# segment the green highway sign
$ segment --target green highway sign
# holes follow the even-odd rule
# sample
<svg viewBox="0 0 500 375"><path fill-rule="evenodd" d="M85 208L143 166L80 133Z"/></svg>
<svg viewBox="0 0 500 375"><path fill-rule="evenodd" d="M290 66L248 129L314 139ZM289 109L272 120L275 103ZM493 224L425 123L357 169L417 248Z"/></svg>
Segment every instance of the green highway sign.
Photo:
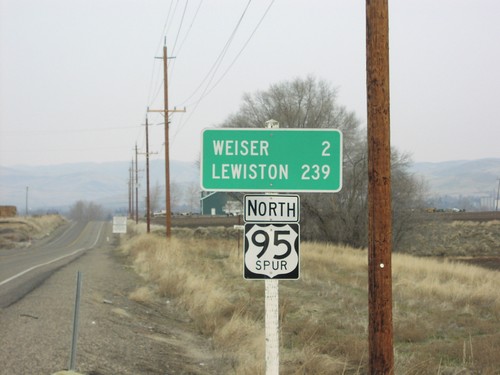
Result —
<svg viewBox="0 0 500 375"><path fill-rule="evenodd" d="M339 192L342 187L342 132L334 129L229 129L205 129L202 134L201 189L215 191L304 192Z"/></svg>

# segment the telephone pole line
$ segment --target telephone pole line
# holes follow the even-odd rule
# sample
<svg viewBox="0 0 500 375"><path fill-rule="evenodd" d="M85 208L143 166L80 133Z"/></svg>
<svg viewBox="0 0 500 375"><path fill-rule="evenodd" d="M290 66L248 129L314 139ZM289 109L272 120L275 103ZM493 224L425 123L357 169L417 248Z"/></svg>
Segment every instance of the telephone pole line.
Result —
<svg viewBox="0 0 500 375"><path fill-rule="evenodd" d="M173 110L169 110L168 97L168 79L167 48L164 44L163 51L163 58L164 81L164 110L148 110L148 112L163 112L165 117L165 179L166 201L166 236L168 239L171 235L171 224L170 179L170 170L169 147L169 112L184 112L187 110L178 110L174 108Z"/></svg>

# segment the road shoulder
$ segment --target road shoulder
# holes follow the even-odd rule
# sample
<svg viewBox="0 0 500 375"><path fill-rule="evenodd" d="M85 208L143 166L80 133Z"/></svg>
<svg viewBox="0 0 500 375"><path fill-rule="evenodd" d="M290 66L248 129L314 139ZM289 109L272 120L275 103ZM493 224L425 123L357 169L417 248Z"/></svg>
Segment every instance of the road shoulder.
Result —
<svg viewBox="0 0 500 375"><path fill-rule="evenodd" d="M50 374L67 368L70 354L71 330L77 271L81 272L83 277L78 344L76 362L76 371L89 374L218 374L225 373L223 359L212 350L210 340L201 336L185 313L176 309L174 301L157 298L152 302L141 303L130 300L129 294L145 284L121 256L116 254L112 245L108 245L90 250L78 259L57 271L40 286L21 300L0 312L0 352L1 374L25 374L29 373Z"/></svg>

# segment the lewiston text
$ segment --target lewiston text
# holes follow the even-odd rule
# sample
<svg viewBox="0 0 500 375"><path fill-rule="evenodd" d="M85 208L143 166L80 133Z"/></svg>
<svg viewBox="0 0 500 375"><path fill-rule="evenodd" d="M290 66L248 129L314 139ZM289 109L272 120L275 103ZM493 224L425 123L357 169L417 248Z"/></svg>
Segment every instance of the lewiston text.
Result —
<svg viewBox="0 0 500 375"><path fill-rule="evenodd" d="M230 180L235 179L248 179L252 180L259 179L282 180L287 180L289 175L289 168L288 164L241 163L224 163L220 164L212 164L212 176L213 180L224 179ZM213 140L214 156L269 156L269 142L265 140Z"/></svg>

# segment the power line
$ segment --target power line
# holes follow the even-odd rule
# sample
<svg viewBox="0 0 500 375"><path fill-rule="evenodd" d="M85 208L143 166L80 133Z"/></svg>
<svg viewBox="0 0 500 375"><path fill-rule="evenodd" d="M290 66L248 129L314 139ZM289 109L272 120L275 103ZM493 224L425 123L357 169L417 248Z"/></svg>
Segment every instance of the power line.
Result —
<svg viewBox="0 0 500 375"><path fill-rule="evenodd" d="M200 0L200 1L191 22L189 27L177 51L176 55L179 55L182 48L188 36L197 17L199 11L201 7L203 0ZM173 60L170 71L170 76L175 77L173 74L176 60ZM177 38L176 38L172 52L173 55L177 42ZM184 9L183 17L184 19L184 15L185 11ZM181 26L182 24L182 19L181 21ZM180 33L180 29L179 27L179 31ZM186 5L187 7L187 2Z"/></svg>
<svg viewBox="0 0 500 375"><path fill-rule="evenodd" d="M190 119L201 101L205 96L209 86L213 80L226 54L247 11L252 1L253 0L249 0L238 21L225 44L214 63L200 84L190 96L184 102L188 100L195 95L209 77L211 75L210 79L207 83L204 90L199 99L195 102L194 107L187 118L186 123ZM173 142L181 128L180 125L173 136Z"/></svg>
<svg viewBox="0 0 500 375"><path fill-rule="evenodd" d="M139 126L124 126L122 127L111 127L89 128L84 128L74 129L70 128L62 129L30 129L30 134L37 133L45 134L50 133L52 134L57 133L66 133L71 132L69 133L84 132L101 132L106 131L127 130L136 128ZM5 131L7 132L2 131L2 135L8 135L25 134L27 130L16 130L12 131Z"/></svg>
<svg viewBox="0 0 500 375"><path fill-rule="evenodd" d="M188 98L183 101L184 103L190 100L200 89L211 75L213 76L208 83L207 86L211 83L225 55L245 15L252 0L249 0L243 12L234 28L224 46L216 59L209 70L196 89L190 94Z"/></svg>
<svg viewBox="0 0 500 375"><path fill-rule="evenodd" d="M181 18L179 26L171 53L173 54L177 45L178 39L181 32L185 17L189 1L187 0L186 1ZM160 80L153 96L150 95L148 99L148 106L151 106L158 96L162 87L162 83ZM185 38L184 38L182 44L186 38L190 31L198 12L201 5L201 0L197 9L187 33ZM162 34L162 39L164 39L166 46L166 39L168 31L172 22L170 22L167 29L164 28L164 34ZM168 63L168 67L171 71L170 75L172 76L174 65L175 67L175 59L172 64ZM173 15L175 15L176 10L178 1L174 9ZM152 82L150 86L152 86Z"/></svg>
<svg viewBox="0 0 500 375"><path fill-rule="evenodd" d="M198 93L202 91L198 98L192 102L193 107L188 117L182 117L181 121L172 137L172 143L174 142L179 132L190 120L197 109L201 101L207 97L223 80L241 56L243 52L247 47L266 17L275 1L271 1L248 37L242 46L232 60L219 77L216 77L234 39L251 4L252 0L248 1L237 22L214 62L200 83L196 88L182 103L186 103ZM197 7L188 29L177 49L177 44L179 40L187 11L188 2L185 4L172 51L176 50L178 54L183 46L195 22L202 4L203 0L200 0ZM163 85L160 81L151 100L151 96L149 102L151 105L158 96ZM175 59L172 64L168 66L172 75L175 64ZM176 3L174 10L171 14L175 15L178 4ZM163 31L167 28L167 21ZM170 21L169 28L172 22Z"/></svg>
<svg viewBox="0 0 500 375"><path fill-rule="evenodd" d="M172 50L171 54L173 55L174 54L178 39L180 32L182 28L183 23L185 16L188 4L188 0L186 0L185 6L183 11L179 27L176 36Z"/></svg>
<svg viewBox="0 0 500 375"><path fill-rule="evenodd" d="M173 19L177 10L177 7L179 3L179 0L176 0L176 1L173 13L172 14L172 19ZM164 33L165 37L167 35L169 30L172 23L172 21L168 23L167 28Z"/></svg>
<svg viewBox="0 0 500 375"><path fill-rule="evenodd" d="M188 122L195 112L197 108L199 103L213 91L223 79L234 65L251 40L262 23L264 19L268 13L272 5L274 4L275 0L272 0L266 9L264 13L255 27L243 45L243 46L236 55L230 64L224 72L210 89L206 90L194 104L194 106L186 120L180 124L174 136L174 140L182 127L181 125Z"/></svg>
<svg viewBox="0 0 500 375"><path fill-rule="evenodd" d="M179 54L187 38L190 33L194 23L196 19L200 9L203 2L203 0L200 0L200 1L194 15L190 25L185 35L183 40L182 40L178 50L177 54Z"/></svg>
<svg viewBox="0 0 500 375"><path fill-rule="evenodd" d="M198 101L200 101L210 94L213 90L222 80L227 74L232 67L238 59L244 50L247 46L259 27L273 4L275 0L272 0L268 7L252 32L249 37L246 41L243 46L240 50L227 68L224 72L211 88L206 91L206 93L200 97Z"/></svg>
<svg viewBox="0 0 500 375"><path fill-rule="evenodd" d="M165 37L167 33L170 26L169 21L172 9L173 2L171 0L170 5L165 22L162 29L160 41L154 51L155 55L162 45ZM153 99L151 99L151 95L154 90L153 87L153 82L156 81L155 76L155 70L156 65L154 61L153 62L152 73L148 92L148 96L147 105L150 105L155 100L161 86L160 85ZM173 15L177 7L178 0L174 9ZM158 70L159 75L160 70Z"/></svg>

